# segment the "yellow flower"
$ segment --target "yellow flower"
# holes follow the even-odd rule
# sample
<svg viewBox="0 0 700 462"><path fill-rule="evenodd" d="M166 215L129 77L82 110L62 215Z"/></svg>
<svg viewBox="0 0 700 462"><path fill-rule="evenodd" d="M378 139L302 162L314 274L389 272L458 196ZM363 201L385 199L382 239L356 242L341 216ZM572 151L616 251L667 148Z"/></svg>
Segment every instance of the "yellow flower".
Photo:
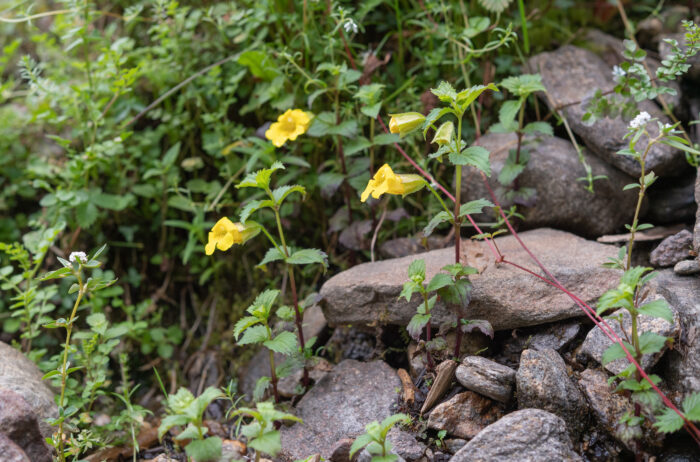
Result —
<svg viewBox="0 0 700 462"><path fill-rule="evenodd" d="M453 137L454 127L453 123L451 121L444 123L438 128L432 141L432 143L436 143L441 146L447 144L451 142Z"/></svg>
<svg viewBox="0 0 700 462"><path fill-rule="evenodd" d="M417 112L406 112L408 113L390 114L391 117L389 125L389 129L391 133L399 133L401 137L406 135L419 128L425 122L425 116Z"/></svg>
<svg viewBox="0 0 700 462"><path fill-rule="evenodd" d="M426 181L419 175L415 174L395 174L388 164L384 164L375 174L374 178L370 179L367 186L361 196L361 201L365 202L371 193L373 198L377 199L383 194L406 195L417 191L421 189L426 185Z"/></svg>
<svg viewBox="0 0 700 462"><path fill-rule="evenodd" d="M271 124L269 128L265 133L266 138L272 141L276 147L280 147L288 140L294 140L300 135L307 132L314 114L298 109L290 109L278 117L277 122Z"/></svg>
<svg viewBox="0 0 700 462"><path fill-rule="evenodd" d="M245 224L231 222L227 217L223 217L216 223L208 235L208 242L205 247L205 254L212 255L217 247L220 251L225 251L235 244L241 244L245 242L256 235L260 232L260 227L257 223L250 221Z"/></svg>

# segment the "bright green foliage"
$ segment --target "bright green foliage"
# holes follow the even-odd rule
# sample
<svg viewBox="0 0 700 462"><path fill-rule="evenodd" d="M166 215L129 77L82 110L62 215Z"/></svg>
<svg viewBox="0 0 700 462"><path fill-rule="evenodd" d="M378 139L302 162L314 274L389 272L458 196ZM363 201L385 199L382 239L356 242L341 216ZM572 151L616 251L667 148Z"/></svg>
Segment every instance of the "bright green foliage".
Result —
<svg viewBox="0 0 700 462"><path fill-rule="evenodd" d="M654 425L660 432L667 433L674 432L682 428L684 422L680 415L670 408L665 408L661 414L656 416L656 421ZM695 422L700 422L700 393L696 392L688 395L684 400L682 406L682 413L687 420Z"/></svg>
<svg viewBox="0 0 700 462"><path fill-rule="evenodd" d="M174 439L178 441L193 440L185 448L186 454L196 462L213 462L219 460L221 456L222 440L218 437L205 438L209 429L203 424L203 417L206 409L214 400L224 397L223 393L218 388L208 387L196 399L193 394L185 388L180 388L176 394L167 396L167 415L162 420L158 430L158 436L160 440L173 426L186 427Z"/></svg>
<svg viewBox="0 0 700 462"><path fill-rule="evenodd" d="M239 416L240 420L245 416L252 417L253 420L241 426L241 434L248 438L248 446L252 448L256 451L256 460L260 459L260 453L275 457L281 449L281 441L279 431L275 429L274 421L290 421L302 423L301 419L293 415L284 413L275 409L274 405L269 402L258 402L255 409L249 408L240 408L232 413L231 417Z"/></svg>
<svg viewBox="0 0 700 462"><path fill-rule="evenodd" d="M365 447L372 457L372 462L392 462L398 460L398 456L391 453L392 446L390 441L387 440L386 436L393 426L399 423L408 424L411 422L410 417L404 414L395 414L384 419L381 423L374 421L366 425L365 429L365 433L356 438L351 447L349 455L352 458L355 453Z"/></svg>

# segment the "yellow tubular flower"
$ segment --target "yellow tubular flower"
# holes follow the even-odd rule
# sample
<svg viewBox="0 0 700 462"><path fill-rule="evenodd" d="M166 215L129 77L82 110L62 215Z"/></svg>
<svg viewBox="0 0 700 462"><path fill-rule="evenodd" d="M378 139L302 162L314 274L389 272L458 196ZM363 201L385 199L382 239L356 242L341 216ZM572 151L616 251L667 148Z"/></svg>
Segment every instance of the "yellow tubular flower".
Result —
<svg viewBox="0 0 700 462"><path fill-rule="evenodd" d="M361 201L365 202L371 194L373 198L377 199L384 193L404 196L420 190L426 185L426 181L420 175L414 174L395 174L388 164L384 164L375 174L374 178L370 179L367 186L361 196Z"/></svg>
<svg viewBox="0 0 700 462"><path fill-rule="evenodd" d="M417 112L406 112L408 113L390 114L391 117L389 125L389 129L391 133L398 133L402 137L420 128L425 120L425 116Z"/></svg>
<svg viewBox="0 0 700 462"><path fill-rule="evenodd" d="M280 147L288 140L294 141L297 137L307 131L313 118L313 114L299 109L290 109L278 117L277 122L271 124L269 128L265 133L265 137L273 143L276 147Z"/></svg>
<svg viewBox="0 0 700 462"><path fill-rule="evenodd" d="M205 254L212 255L217 247L220 251L225 251L235 244L241 244L245 242L256 235L260 232L260 228L258 224L250 221L245 224L231 222L227 217L223 217L216 223L208 235L208 242L205 247Z"/></svg>

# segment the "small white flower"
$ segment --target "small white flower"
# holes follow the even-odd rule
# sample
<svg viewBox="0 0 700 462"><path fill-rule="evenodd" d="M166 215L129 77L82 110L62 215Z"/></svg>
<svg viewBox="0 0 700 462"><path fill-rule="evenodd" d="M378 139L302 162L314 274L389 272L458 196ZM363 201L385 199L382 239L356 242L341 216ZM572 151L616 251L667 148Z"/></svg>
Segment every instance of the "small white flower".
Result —
<svg viewBox="0 0 700 462"><path fill-rule="evenodd" d="M626 72L620 67L616 65L613 68L612 72L613 76L617 79L622 77L626 75Z"/></svg>
<svg viewBox="0 0 700 462"><path fill-rule="evenodd" d="M72 252L69 257L69 262L74 263L78 260L79 260L83 263L87 263L87 256L85 252L79 251L77 252Z"/></svg>
<svg viewBox="0 0 700 462"><path fill-rule="evenodd" d="M629 127L633 129L637 129L646 125L651 118L651 116L645 111L644 111L639 114L630 122Z"/></svg>
<svg viewBox="0 0 700 462"><path fill-rule="evenodd" d="M672 128L673 126L673 124L669 123L665 123L663 126L664 130L668 130Z"/></svg>
<svg viewBox="0 0 700 462"><path fill-rule="evenodd" d="M359 29L358 25L355 23L353 19L350 18L349 17L343 25L344 30L348 33L358 33Z"/></svg>

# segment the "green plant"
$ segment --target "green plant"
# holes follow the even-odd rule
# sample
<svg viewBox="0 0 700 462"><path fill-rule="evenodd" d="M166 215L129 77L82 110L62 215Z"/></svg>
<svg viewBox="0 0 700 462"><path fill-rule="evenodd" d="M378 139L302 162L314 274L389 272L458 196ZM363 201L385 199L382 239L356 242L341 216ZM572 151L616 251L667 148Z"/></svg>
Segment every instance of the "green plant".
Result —
<svg viewBox="0 0 700 462"><path fill-rule="evenodd" d="M119 355L119 360L121 372L121 393L112 394L119 399L124 405L125 409L121 411L114 421L114 424L117 429L122 429L127 425L132 447L132 458L133 462L137 462L140 449L137 436L139 428L143 425L145 417L152 412L139 405L133 403L132 397L138 388L138 385L132 387L130 382L129 373L127 365L127 356L124 352Z"/></svg>
<svg viewBox="0 0 700 462"><path fill-rule="evenodd" d="M212 402L224 396L220 390L209 386L201 395L195 398L193 394L185 388L180 388L175 395L167 395L167 414L162 420L158 430L158 436L160 440L172 428L178 426L185 426L184 430L174 437L175 441L184 441L191 440L185 447L186 454L197 462L217 461L221 458L222 440L218 437L206 437L208 429L203 422L204 412Z"/></svg>
<svg viewBox="0 0 700 462"><path fill-rule="evenodd" d="M275 422L288 421L292 421L302 423L301 419L293 415L284 413L275 409L274 404L267 402L260 402L256 404L256 408L241 408L231 413L231 417L239 416L240 420L247 416L253 418L250 422L241 426L241 433L248 438L248 445L255 450L255 462L259 461L262 453L275 457L281 449L281 441L280 434Z"/></svg>
<svg viewBox="0 0 700 462"><path fill-rule="evenodd" d="M269 290L265 291L258 295L253 303L246 311L251 315L241 318L234 327L234 337L239 345L261 344L269 350L270 377L261 377L256 384L253 398L257 401L261 399L271 383L275 401L279 402L279 396L277 386L281 371L276 367L274 353L279 353L289 357L298 352L297 339L293 332L283 331L274 336L270 323L272 312L272 307L279 294L279 290Z"/></svg>
<svg viewBox="0 0 700 462"><path fill-rule="evenodd" d="M59 318L45 325L46 328L65 328L65 342L62 354L58 367L44 375L44 379L55 377L60 377L60 394L57 402L58 406L58 418L50 420L52 425L59 426L50 442L57 450L59 460L63 462L66 456L64 437L64 427L80 409L72 403L66 406L66 400L67 382L70 375L86 366L70 367L69 356L76 353L76 349L71 343L71 337L77 317L79 307L83 298L114 284L116 280L109 280L94 274L101 264L98 259L106 249L105 244L89 257L83 252L74 252L70 254L69 260L58 258L63 267L48 273L40 280L44 281L72 277L75 281L68 290L68 294L77 293L69 319ZM91 395L100 384L98 380L90 390ZM87 270L92 270L94 276L88 277L83 273Z"/></svg>
<svg viewBox="0 0 700 462"><path fill-rule="evenodd" d="M356 438L351 447L349 455L352 458L355 453L364 448L369 452L372 457L372 462L390 462L398 460L398 456L391 453L392 447L391 443L387 438L388 431L398 423L409 424L411 421L410 417L404 414L395 414L384 419L381 423L374 421L366 425L365 429L365 433Z"/></svg>

